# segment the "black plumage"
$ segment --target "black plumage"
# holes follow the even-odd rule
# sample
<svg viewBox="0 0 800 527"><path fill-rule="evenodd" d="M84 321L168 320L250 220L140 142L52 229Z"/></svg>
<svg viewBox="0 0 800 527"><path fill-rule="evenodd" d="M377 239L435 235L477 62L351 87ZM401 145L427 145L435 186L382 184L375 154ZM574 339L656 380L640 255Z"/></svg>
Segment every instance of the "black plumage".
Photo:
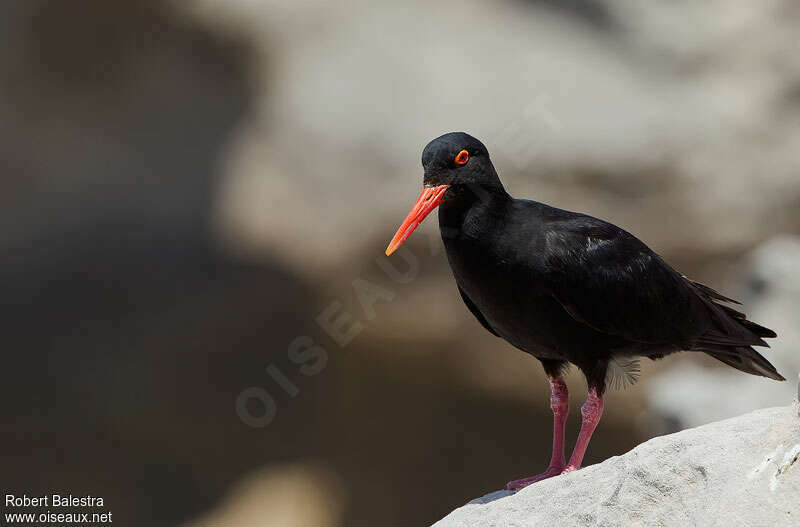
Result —
<svg viewBox="0 0 800 527"><path fill-rule="evenodd" d="M487 330L542 361L548 373L562 367L567 362L574 364L585 374L589 385L603 394L609 361L640 356L656 359L681 350L701 351L744 372L783 381L781 374L751 346L769 346L763 339L777 336L774 332L751 321L725 303L734 301L705 286L682 276L635 236L606 221L528 200L513 198L505 191L482 143L466 134L454 133L435 139L425 150L423 157L426 185L450 184L439 208L439 223L449 263L465 304ZM468 149L473 169L461 176L465 168L449 163L461 149Z"/></svg>
<svg viewBox="0 0 800 527"><path fill-rule="evenodd" d="M588 442L603 410L603 396L611 371L629 379L635 378L638 357L657 359L682 350L703 352L743 372L779 380L785 380L753 346L768 346L764 339L777 337L775 332L747 319L744 314L727 305L737 302L680 274L636 237L611 223L583 214L558 209L539 202L513 198L505 190L482 142L464 133L455 131L431 141L423 151L424 191L387 249L389 255L405 240L424 217L438 205L440 230L448 259L460 293L468 309L488 331L540 360L550 379L554 417L554 449L550 466L544 474L509 483L509 488L518 488L545 478L579 468ZM563 434L568 395L561 373L568 362L577 366L584 374L591 392L582 410L583 422L579 438L568 465L563 454Z"/></svg>

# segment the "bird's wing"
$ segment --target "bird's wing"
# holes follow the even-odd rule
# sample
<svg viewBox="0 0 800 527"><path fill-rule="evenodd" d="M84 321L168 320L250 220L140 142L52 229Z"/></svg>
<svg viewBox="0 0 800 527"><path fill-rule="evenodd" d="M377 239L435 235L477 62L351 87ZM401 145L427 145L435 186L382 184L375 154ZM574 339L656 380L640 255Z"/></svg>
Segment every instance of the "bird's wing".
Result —
<svg viewBox="0 0 800 527"><path fill-rule="evenodd" d="M710 323L709 311L687 280L673 269L643 243L627 232L611 224L586 216L575 216L550 226L545 236L544 253L546 287L550 293L574 319L604 333L619 336L631 341L649 344L664 344L687 346L707 329Z"/></svg>
<svg viewBox="0 0 800 527"><path fill-rule="evenodd" d="M784 379L770 363L750 346L769 346L763 338L775 338L775 332L746 319L744 314L719 302L733 302L714 290L680 275L638 239L618 227L587 216L576 215L565 219L561 218L545 232L543 249L545 286L550 293L574 319L601 332L650 346L667 346L680 349L702 351L721 361L745 372L778 380Z"/></svg>
<svg viewBox="0 0 800 527"><path fill-rule="evenodd" d="M481 324L481 325L491 333L499 337L497 333L490 325L484 316L462 289L458 285L458 289L464 302L470 311Z"/></svg>

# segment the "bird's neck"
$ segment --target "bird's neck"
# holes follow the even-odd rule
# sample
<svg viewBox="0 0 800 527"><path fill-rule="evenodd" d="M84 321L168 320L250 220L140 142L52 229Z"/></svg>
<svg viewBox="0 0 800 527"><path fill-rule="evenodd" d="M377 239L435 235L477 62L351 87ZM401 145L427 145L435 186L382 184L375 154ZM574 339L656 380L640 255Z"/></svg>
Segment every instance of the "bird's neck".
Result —
<svg viewBox="0 0 800 527"><path fill-rule="evenodd" d="M445 199L439 207L439 221L443 236L446 230L450 235L459 238L463 234L468 234L463 231L468 218L473 219L469 222L472 228L483 222L478 218L495 218L503 215L508 206L514 200L497 181L499 186L469 185L459 185L451 187L445 195Z"/></svg>
<svg viewBox="0 0 800 527"><path fill-rule="evenodd" d="M506 191L499 179L487 183L472 183L455 185L449 189L445 197L445 202L441 205L453 210L457 209L466 210L475 207L489 207L501 205L513 199Z"/></svg>

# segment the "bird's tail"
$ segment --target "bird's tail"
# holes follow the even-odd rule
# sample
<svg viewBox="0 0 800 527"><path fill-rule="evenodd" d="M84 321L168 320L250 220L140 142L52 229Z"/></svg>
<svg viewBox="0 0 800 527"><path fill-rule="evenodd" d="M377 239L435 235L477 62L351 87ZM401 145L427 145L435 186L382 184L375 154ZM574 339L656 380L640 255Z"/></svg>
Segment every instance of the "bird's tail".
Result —
<svg viewBox="0 0 800 527"><path fill-rule="evenodd" d="M694 350L704 352L716 359L744 372L781 381L785 379L768 360L752 348L752 346L770 347L764 338L776 338L776 332L747 319L745 314L722 303L739 303L734 300L724 296L708 286L687 279L711 313L714 324L696 343Z"/></svg>
<svg viewBox="0 0 800 527"><path fill-rule="evenodd" d="M786 380L767 359L751 347L724 348L717 351L713 351L706 349L703 350L706 354L739 370L754 375L761 376L780 381Z"/></svg>

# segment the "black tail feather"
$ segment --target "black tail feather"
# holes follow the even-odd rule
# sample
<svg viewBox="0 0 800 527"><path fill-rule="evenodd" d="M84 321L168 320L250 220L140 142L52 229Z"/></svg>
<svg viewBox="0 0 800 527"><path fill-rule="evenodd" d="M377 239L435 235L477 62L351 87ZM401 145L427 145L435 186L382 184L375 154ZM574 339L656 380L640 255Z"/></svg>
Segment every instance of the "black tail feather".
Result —
<svg viewBox="0 0 800 527"><path fill-rule="evenodd" d="M777 334L772 330L747 319L745 314L728 306L714 302L714 306L715 306L721 309L728 315L736 320L739 324L760 337L767 338L776 338ZM762 345L765 345L769 346L766 343Z"/></svg>
<svg viewBox="0 0 800 527"><path fill-rule="evenodd" d="M746 319L739 320L739 323L746 328L760 337L767 338L776 338L777 336L776 332L770 329L765 327ZM764 345L769 346L765 343Z"/></svg>
<svg viewBox="0 0 800 527"><path fill-rule="evenodd" d="M761 376L784 382L785 378L777 372L776 368L765 358L751 347L741 347L739 348L726 348L719 351L701 350L712 357L741 371L754 375Z"/></svg>
<svg viewBox="0 0 800 527"><path fill-rule="evenodd" d="M770 362L750 346L770 347L764 338L776 338L777 334L772 330L747 319L745 314L719 302L723 302L739 304L739 302L724 296L711 288L687 278L687 281L707 306L715 323L703 336L698 339L693 349L697 351L703 351L716 359L744 372L777 380L785 380Z"/></svg>
<svg viewBox="0 0 800 527"><path fill-rule="evenodd" d="M741 303L735 300L725 296L721 294L712 288L701 283L692 280L684 276L683 278L685 279L705 296L713 300L714 300L741 305Z"/></svg>

